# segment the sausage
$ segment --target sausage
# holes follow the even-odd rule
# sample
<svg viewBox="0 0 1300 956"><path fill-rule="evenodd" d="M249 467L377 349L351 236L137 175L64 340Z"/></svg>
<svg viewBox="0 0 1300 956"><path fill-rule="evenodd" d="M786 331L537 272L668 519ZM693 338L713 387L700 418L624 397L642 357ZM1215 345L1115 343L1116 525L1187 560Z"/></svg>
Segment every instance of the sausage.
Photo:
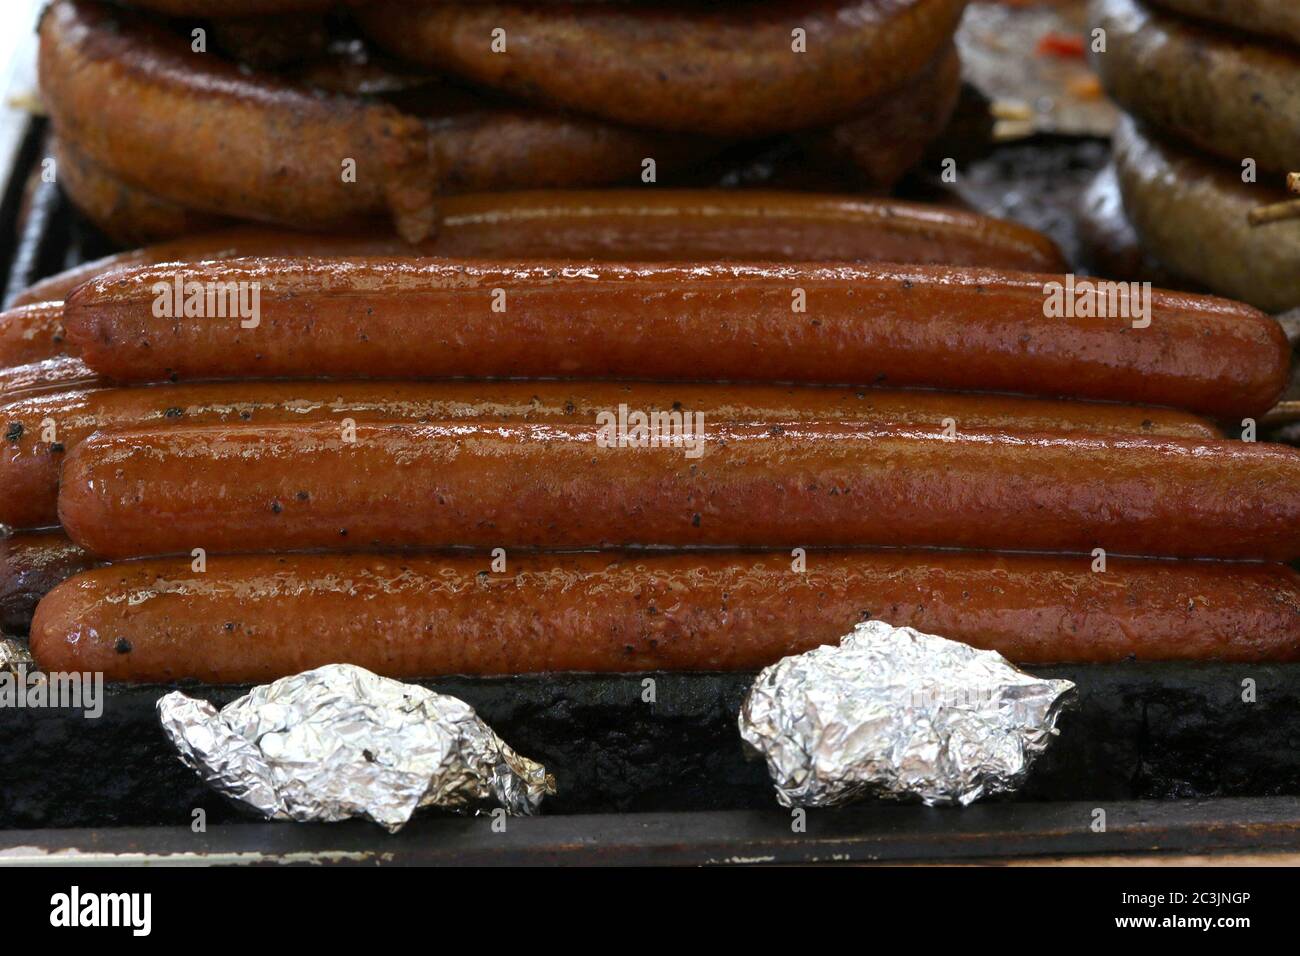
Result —
<svg viewBox="0 0 1300 956"><path fill-rule="evenodd" d="M357 228L345 234L313 233L263 226L244 225L199 235L187 236L115 254L81 264L37 282L14 298L12 306L64 299L72 289L90 279L113 270L163 262L197 261L261 255L386 255L419 254L425 247L420 245L414 246L381 229Z"/></svg>
<svg viewBox="0 0 1300 956"><path fill-rule="evenodd" d="M1012 222L964 211L893 199L761 190L627 190L528 192L452 197L443 202L440 232L430 254L452 257L646 261L873 261L982 266L1033 271L1064 269L1062 254L1047 236Z"/></svg>
<svg viewBox="0 0 1300 956"><path fill-rule="evenodd" d="M176 240L92 261L36 283L14 300L14 305L64 298L76 286L107 271L161 262L192 261L251 256L430 255L519 258L529 256L587 260L630 259L875 260L960 265L1040 271L1064 270L1065 262L1051 239L1025 226L975 213L897 200L773 191L687 190L566 190L517 192L449 197L443 202L437 236L413 247L390 234L358 228L346 234L313 234L250 225Z"/></svg>
<svg viewBox="0 0 1300 956"><path fill-rule="evenodd" d="M1247 218L1251 208L1286 199L1284 192L1261 182L1243 183L1238 172L1217 166L1188 151L1155 139L1130 119L1122 117L1114 133L1114 156L1126 212L1147 250L1182 275L1191 277L1220 293L1236 297L1273 312L1300 305L1300 221L1292 220L1252 228Z"/></svg>
<svg viewBox="0 0 1300 956"><path fill-rule="evenodd" d="M859 115L836 124L825 130L804 134L805 149L814 155L828 154L854 167L868 186L890 190L909 168L921 161L929 144L943 132L956 109L961 88L961 62L955 47L949 47L919 76L911 80L903 87L884 96Z"/></svg>
<svg viewBox="0 0 1300 956"><path fill-rule="evenodd" d="M1199 0L1155 0L1155 4L1168 10L1265 36L1278 38L1300 45L1300 8L1291 0Z"/></svg>
<svg viewBox="0 0 1300 956"><path fill-rule="evenodd" d="M166 224L151 198L205 214L243 218L315 230L350 227L358 218L391 215L400 236L413 242L430 235L435 223L434 195L438 192L602 184L638 176L647 156L669 167L695 161L719 146L704 139L651 133L555 115L534 116L494 107L425 119L373 98L336 95L300 86L277 75L246 70L213 54L193 54L185 40L131 14L77 0L60 0L47 11L41 26L41 86L57 131L108 176L146 194L129 196L132 211L149 208Z"/></svg>
<svg viewBox="0 0 1300 956"><path fill-rule="evenodd" d="M931 547L1088 552L1097 547L1118 554L1286 560L1300 555L1300 450L1286 446L1228 441L971 431L857 425L852 423L712 424L687 415L659 426L663 443L619 448L617 425L608 420L591 423L357 423L354 434L333 423L208 426L95 434L68 453L62 471L57 513L72 540L107 559L180 553L199 547L211 552L475 547L576 548L635 546L781 547Z"/></svg>
<svg viewBox="0 0 1300 956"><path fill-rule="evenodd" d="M39 600L60 582L97 564L84 551L74 544L58 529L8 534L0 538L0 631L10 635L27 633L35 609Z"/></svg>
<svg viewBox="0 0 1300 956"><path fill-rule="evenodd" d="M60 356L0 370L0 402L8 402L25 396L88 387L101 386L105 383L79 358L72 356Z"/></svg>
<svg viewBox="0 0 1300 956"><path fill-rule="evenodd" d="M63 302L41 302L16 307L0 314L0 369L6 369L65 354L66 346L63 324Z"/></svg>
<svg viewBox="0 0 1300 956"><path fill-rule="evenodd" d="M789 555L745 553L510 555L505 573L492 573L485 557L423 555L314 555L211 557L204 573L192 572L188 559L135 562L91 570L55 588L40 604L31 631L31 650L43 670L102 672L109 681L247 683L267 681L329 663L351 662L392 678L561 671L753 670L838 639L857 622L874 617L994 650L1021 664L1168 660L1285 661L1300 659L1300 578L1286 566L1111 560L1105 573L1091 573L1088 558L942 553L808 552L806 572L792 573Z"/></svg>
<svg viewBox="0 0 1300 956"><path fill-rule="evenodd" d="M1279 45L1262 43L1150 9L1138 0L1092 0L1091 21L1106 32L1107 50L1092 57L1107 92L1126 110L1163 132L1229 161L1239 175L1242 161L1252 157L1261 169L1283 173L1295 167L1300 148L1300 52Z"/></svg>
<svg viewBox="0 0 1300 956"><path fill-rule="evenodd" d="M161 198L212 213L317 228L345 225L360 217L390 214L401 236L415 241L427 235L433 224L434 179L424 123L383 104L309 93L268 77L246 72L214 55L192 53L187 39L131 14L81 0L59 0L45 10L40 26L40 77L42 93L57 132L110 173ZM356 161L355 181L345 182L344 161Z"/></svg>
<svg viewBox="0 0 1300 956"><path fill-rule="evenodd" d="M234 382L119 389L85 389L35 395L0 406L0 428L7 439L0 444L0 525L35 527L57 523L58 470L65 454L96 430L154 429L205 424L360 420L416 422L459 419L505 421L594 421L601 411L619 409L701 411L707 422L837 420L874 424L942 425L947 418L965 428L1004 428L1031 431L1137 434L1206 438L1222 437L1217 428L1201 418L1165 409L1097 403L1076 403L919 391L777 387L582 383Z"/></svg>
<svg viewBox="0 0 1300 956"><path fill-rule="evenodd" d="M747 137L830 124L846 118L920 72L951 40L966 0L767 0L733 9L603 5L547 8L488 3L415 4L394 1L357 9L358 23L377 43L402 57L524 98L635 126L724 136ZM492 49L495 29L505 30L505 51ZM805 31L806 52L795 52L795 30Z"/></svg>
<svg viewBox="0 0 1300 956"><path fill-rule="evenodd" d="M524 189L553 189L635 181L642 175L646 158L655 159L657 174L685 168L719 151L723 144L715 140L644 131L556 113L532 112L495 107L430 118L430 150L443 192L454 193Z"/></svg>
<svg viewBox="0 0 1300 956"><path fill-rule="evenodd" d="M1092 179L1081 194L1077 204L1077 226L1083 259L1092 273L1123 281L1150 281L1162 287L1202 292L1204 288L1173 272L1147 252L1126 213L1114 162L1108 162Z"/></svg>
<svg viewBox="0 0 1300 956"><path fill-rule="evenodd" d="M1048 289L1063 278L933 266L766 264L497 264L472 260L336 259L258 259L138 268L97 278L71 292L65 307L66 335L91 368L116 381L266 377L571 377L877 384L999 391L1165 405L1225 418L1267 411L1286 387L1291 351L1277 322L1246 306L1206 297L1164 292L1152 294L1147 328L1122 318L1055 317ZM153 315L155 301L167 306L178 278L198 289L240 289L250 307L255 287L260 298L256 328L243 328L232 304L229 318L160 318ZM1103 289L1095 289L1074 311L1120 311Z"/></svg>
<svg viewBox="0 0 1300 956"><path fill-rule="evenodd" d="M131 186L92 162L68 142L56 137L54 148L58 181L68 199L91 223L115 243L128 245L219 229L232 221L227 217L198 211L183 204L160 198L145 190Z"/></svg>

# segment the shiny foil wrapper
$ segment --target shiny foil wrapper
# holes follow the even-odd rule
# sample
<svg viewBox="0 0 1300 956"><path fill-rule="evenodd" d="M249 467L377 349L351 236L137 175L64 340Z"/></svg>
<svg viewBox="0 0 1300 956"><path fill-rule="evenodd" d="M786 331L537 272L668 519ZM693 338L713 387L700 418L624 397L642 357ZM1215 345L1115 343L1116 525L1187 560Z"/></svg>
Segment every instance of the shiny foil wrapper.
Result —
<svg viewBox="0 0 1300 956"><path fill-rule="evenodd" d="M36 664L26 644L14 638L0 637L0 672L15 674L36 672Z"/></svg>
<svg viewBox="0 0 1300 956"><path fill-rule="evenodd" d="M785 807L829 807L870 796L892 799L918 799L926 805L969 804L984 796L1013 790L1022 784L1034 759L1049 746L1060 711L1073 697L1074 683L1064 680L1041 680L1016 669L997 653L879 621L860 624L839 643L784 659L761 672L743 704L738 723L744 743L766 759L779 801Z"/></svg>
<svg viewBox="0 0 1300 956"><path fill-rule="evenodd" d="M260 686L219 710L207 702L172 691L157 702L161 725L185 762L218 791L274 820L313 822L365 817L396 833L419 808L432 806L463 812L503 807L512 816L536 813L543 796L555 793L554 780L541 765L516 754L462 700L374 674L357 666L336 663Z"/></svg>

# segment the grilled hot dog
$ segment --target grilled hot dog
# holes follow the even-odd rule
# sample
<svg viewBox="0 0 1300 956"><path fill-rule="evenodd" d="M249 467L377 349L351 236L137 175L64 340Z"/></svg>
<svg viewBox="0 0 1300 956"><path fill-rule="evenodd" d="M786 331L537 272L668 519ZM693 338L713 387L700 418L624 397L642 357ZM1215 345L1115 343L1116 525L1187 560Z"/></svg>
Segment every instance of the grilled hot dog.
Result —
<svg viewBox="0 0 1300 956"><path fill-rule="evenodd" d="M810 552L805 573L793 572L788 554L602 555L510 555L505 573L493 574L485 557L318 555L211 558L204 573L193 573L187 560L133 562L90 571L60 585L40 603L31 631L31 650L44 670L103 672L108 680L262 682L328 663L351 662L392 677L573 671L704 670L756 669L839 638L858 621L874 617L998 651L1018 663L1196 660L1264 661L1300 659L1300 578L1284 566L1114 560L1104 573L1091 573L1087 558L939 554Z"/></svg>
<svg viewBox="0 0 1300 956"><path fill-rule="evenodd" d="M1027 431L1136 434L1208 438L1222 437L1210 422L1172 410L1102 403L1073 403L1007 397L893 390L586 383L231 382L227 383L44 392L0 407L0 525L36 527L57 523L58 472L65 454L94 431L169 427L205 424L360 420L420 422L442 420L547 421L593 422L599 412L625 405L630 409L700 411L708 422L839 420L871 424L941 425L949 417L963 428L1000 428Z"/></svg>
<svg viewBox="0 0 1300 956"><path fill-rule="evenodd" d="M513 423L356 424L354 431L335 423L190 427L93 435L67 454L57 509L70 538L97 555L116 558L181 553L199 547L211 552L475 547L582 548L636 545L763 547L877 546L1107 552L1138 555L1286 560L1300 555L1300 449L1231 441L1079 436L908 428L874 428L849 424L699 424L688 414L676 427L660 424L661 442L622 448L617 424Z"/></svg>
<svg viewBox="0 0 1300 956"><path fill-rule="evenodd" d="M63 302L40 302L16 307L0 314L0 369L6 369L59 356L67 352L63 323Z"/></svg>
<svg viewBox="0 0 1300 956"><path fill-rule="evenodd" d="M183 238L97 260L40 281L13 300L15 305L63 298L80 283L112 270L156 263L222 259L245 256L373 256L430 255L505 258L549 257L588 260L875 260L1045 271L1065 269L1060 252L1048 237L1018 224L969 212L889 199L757 190L563 190L464 195L444 199L436 237L414 246L377 230L354 229L346 234L317 234L250 226Z"/></svg>
<svg viewBox="0 0 1300 956"><path fill-rule="evenodd" d="M879 265L647 265L497 264L475 261L261 259L139 268L98 277L70 294L64 316L69 340L95 371L118 381L259 377L626 377L677 380L739 380L915 386L1000 391L1166 405L1222 417L1255 414L1271 408L1287 384L1290 349L1276 321L1246 306L1208 297L1162 292L1151 295L1149 326L1133 327L1138 319L1048 315L1048 283L1063 278L935 267ZM177 282L195 283L196 289L237 289L260 296L259 316L253 328L230 305L228 318L155 317L156 303L181 313ZM1101 290L1080 298L1093 314L1117 311Z"/></svg>

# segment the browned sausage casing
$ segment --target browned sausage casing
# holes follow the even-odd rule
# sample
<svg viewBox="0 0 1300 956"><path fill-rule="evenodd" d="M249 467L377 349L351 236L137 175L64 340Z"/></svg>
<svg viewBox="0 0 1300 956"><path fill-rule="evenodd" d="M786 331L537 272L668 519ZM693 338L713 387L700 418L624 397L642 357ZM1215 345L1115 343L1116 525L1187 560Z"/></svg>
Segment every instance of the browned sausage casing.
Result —
<svg viewBox="0 0 1300 956"><path fill-rule="evenodd" d="M129 185L90 160L68 141L56 137L54 148L60 186L75 207L114 243L127 246L190 234L211 232L229 224L230 219L219 214L197 211L182 203L161 198L144 189Z"/></svg>
<svg viewBox="0 0 1300 956"><path fill-rule="evenodd" d="M1106 36L1106 50L1091 57L1108 94L1132 115L1164 132L1221 158L1240 178L1245 160L1251 159L1260 169L1283 173L1296 168L1300 139L1300 51L1282 44L1262 41L1160 11L1141 0L1091 0L1090 19Z"/></svg>
<svg viewBox="0 0 1300 956"><path fill-rule="evenodd" d="M859 260L981 266L1032 271L1058 271L1066 267L1059 251L1047 236L1017 224L971 212L890 199L760 190L564 190L465 195L443 200L437 237L413 246L379 230L355 229L346 234L313 234L251 225L166 242L93 261L38 282L13 300L15 305L62 299L80 283L109 271L147 264L260 256L374 256L433 255L496 258L562 258L574 260L771 260L776 261Z"/></svg>
<svg viewBox="0 0 1300 956"><path fill-rule="evenodd" d="M377 42L401 56L521 96L635 126L745 137L822 125L847 118L870 101L903 85L930 63L951 40L966 0L770 0L714 10L615 5L536 7L489 3L379 4L357 10L361 25ZM496 29L505 31L505 51L492 48ZM806 50L796 51L796 30L804 30Z"/></svg>
<svg viewBox="0 0 1300 956"><path fill-rule="evenodd" d="M334 423L197 427L93 435L68 454L60 477L59 516L70 537L95 554L115 558L181 553L199 547L211 552L482 547L590 548L637 545L758 547L887 546L1107 552L1138 555L1286 560L1300 555L1300 451L1286 446L1236 442L958 431L954 438L937 429L873 428L840 423L709 424L701 443L617 448L617 425L553 423L356 424L354 432Z"/></svg>
<svg viewBox="0 0 1300 956"><path fill-rule="evenodd" d="M60 356L0 370L0 403L7 403L16 399L32 395L101 386L105 383L79 358L71 356Z"/></svg>
<svg viewBox="0 0 1300 956"><path fill-rule="evenodd" d="M26 633L39 600L59 583L77 573L94 566L95 562L80 548L71 542L59 529L25 532L0 537L0 631L9 635Z"/></svg>
<svg viewBox="0 0 1300 956"><path fill-rule="evenodd" d="M1174 406L1218 417L1257 414L1271 407L1286 387L1291 351L1277 322L1250 307L1209 297L1163 292L1152 294L1149 326L1136 329L1128 318L1048 317L1046 284L1064 277L918 266L790 264L498 264L478 261L260 259L138 268L97 278L69 294L64 319L70 341L93 369L117 381L262 377L561 377L777 381L825 384L879 384L1013 392ZM155 318L155 304L181 306L170 293L179 281L261 296L257 327L241 328L241 317ZM1087 298L1094 312L1108 307L1099 292Z"/></svg>
<svg viewBox="0 0 1300 956"><path fill-rule="evenodd" d="M57 523L58 470L65 454L94 431L169 427L204 424L361 420L414 422L448 420L540 421L544 420L595 421L598 412L624 404L637 410L700 410L709 422L835 420L875 424L941 425L949 417L964 428L1000 428L1027 431L1139 434L1173 437L1223 437L1211 423L1186 413L1156 408L902 390L589 383L232 382L114 389L84 389L32 395L0 407L0 525L36 527Z"/></svg>
<svg viewBox="0 0 1300 956"><path fill-rule="evenodd" d="M434 185L425 123L386 105L317 94L242 71L211 53L193 53L188 40L127 12L82 0L58 0L45 11L40 26L40 77L42 94L58 133L113 175L166 199L208 212L314 228L346 225L360 217L389 214L405 239L422 239L433 226ZM346 161L356 163L352 181L345 181Z"/></svg>
<svg viewBox="0 0 1300 956"><path fill-rule="evenodd" d="M6 369L59 356L66 352L63 322L63 302L41 302L15 307L0 314L0 368Z"/></svg>
<svg viewBox="0 0 1300 956"><path fill-rule="evenodd" d="M1089 558L944 554L809 552L806 573L792 572L789 555L720 553L681 555L510 555L505 574L490 573L488 559L459 556L311 555L210 558L205 573L193 573L187 560L133 562L87 572L57 587L39 606L30 636L33 654L45 670L103 672L108 680L262 682L329 663L349 662L398 679L451 674L511 674L551 671L750 670L836 640L859 621L874 617L995 650L1020 663L1186 660L1273 661L1300 659L1300 579L1284 566L1113 560L1105 573L1091 573Z"/></svg>

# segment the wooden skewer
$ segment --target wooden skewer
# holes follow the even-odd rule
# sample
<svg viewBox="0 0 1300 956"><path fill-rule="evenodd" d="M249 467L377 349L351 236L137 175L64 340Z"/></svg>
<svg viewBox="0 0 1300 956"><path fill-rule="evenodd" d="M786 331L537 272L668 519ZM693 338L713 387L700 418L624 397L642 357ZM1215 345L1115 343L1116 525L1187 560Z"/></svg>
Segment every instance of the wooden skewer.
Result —
<svg viewBox="0 0 1300 956"><path fill-rule="evenodd" d="M1253 208L1248 212L1248 220L1251 226L1257 226L1300 218L1300 199L1270 204Z"/></svg>
<svg viewBox="0 0 1300 956"><path fill-rule="evenodd" d="M1300 218L1300 200L1287 200L1253 208L1248 215L1248 220L1251 226L1257 226ZM1290 192L1300 194L1300 172L1290 172L1287 176L1287 187Z"/></svg>

